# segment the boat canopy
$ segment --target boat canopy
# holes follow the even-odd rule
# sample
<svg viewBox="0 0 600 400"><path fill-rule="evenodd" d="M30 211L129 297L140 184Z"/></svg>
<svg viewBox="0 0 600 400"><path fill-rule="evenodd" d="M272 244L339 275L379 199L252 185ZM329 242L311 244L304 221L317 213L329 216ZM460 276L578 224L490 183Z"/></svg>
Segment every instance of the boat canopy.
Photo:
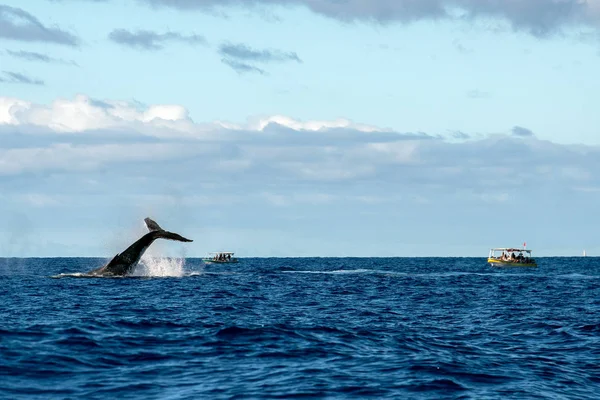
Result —
<svg viewBox="0 0 600 400"><path fill-rule="evenodd" d="M220 254L229 255L234 255L234 252L229 252L224 251L220 252L212 252L208 254L212 255L216 255Z"/></svg>
<svg viewBox="0 0 600 400"><path fill-rule="evenodd" d="M530 253L533 251L529 249L511 248L493 248L490 250L494 252L497 251L518 252L523 252Z"/></svg>

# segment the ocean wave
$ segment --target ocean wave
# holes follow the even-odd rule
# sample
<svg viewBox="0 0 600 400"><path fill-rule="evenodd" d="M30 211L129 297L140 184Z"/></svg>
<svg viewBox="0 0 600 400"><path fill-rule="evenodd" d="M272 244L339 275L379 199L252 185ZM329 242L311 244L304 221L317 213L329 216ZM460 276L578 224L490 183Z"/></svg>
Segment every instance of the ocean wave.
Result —
<svg viewBox="0 0 600 400"><path fill-rule="evenodd" d="M18 274L3 276L0 291L0 368L3 372L0 398L14 399L79 398L178 398L368 398L561 398L596 399L600 383L597 364L600 345L600 290L596 276L600 259L583 265L565 260L545 260L535 272L490 269L482 260L342 259L268 259L242 260L238 265L200 267L198 260L167 261L167 267L126 279L51 279L47 278L89 278L85 273L106 261L97 259L35 260L21 262Z"/></svg>

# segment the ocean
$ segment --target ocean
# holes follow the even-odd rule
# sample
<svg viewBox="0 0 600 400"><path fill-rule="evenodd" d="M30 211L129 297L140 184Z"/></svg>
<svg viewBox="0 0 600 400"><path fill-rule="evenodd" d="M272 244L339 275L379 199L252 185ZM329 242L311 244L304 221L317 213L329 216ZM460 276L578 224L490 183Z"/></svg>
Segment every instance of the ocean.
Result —
<svg viewBox="0 0 600 400"><path fill-rule="evenodd" d="M100 266L108 260L92 258L58 258L0 259L0 399L288 399L293 398L462 399L600 399L600 258L538 258L539 268L500 269L487 266L485 258L249 258L230 265L204 265L200 259L146 259L132 278L84 278L81 273Z"/></svg>

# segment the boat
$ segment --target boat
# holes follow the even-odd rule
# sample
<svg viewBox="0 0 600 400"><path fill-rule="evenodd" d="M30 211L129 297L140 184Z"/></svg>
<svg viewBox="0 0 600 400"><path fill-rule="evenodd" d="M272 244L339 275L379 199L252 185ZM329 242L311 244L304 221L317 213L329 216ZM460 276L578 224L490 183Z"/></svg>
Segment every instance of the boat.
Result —
<svg viewBox="0 0 600 400"><path fill-rule="evenodd" d="M523 248L492 248L489 253L488 262L491 266L500 267L537 267L537 263L532 257L532 250Z"/></svg>
<svg viewBox="0 0 600 400"><path fill-rule="evenodd" d="M206 263L222 264L233 263L238 263L238 259L234 257L234 252L220 251L222 252L215 252L209 253L208 257L201 259Z"/></svg>

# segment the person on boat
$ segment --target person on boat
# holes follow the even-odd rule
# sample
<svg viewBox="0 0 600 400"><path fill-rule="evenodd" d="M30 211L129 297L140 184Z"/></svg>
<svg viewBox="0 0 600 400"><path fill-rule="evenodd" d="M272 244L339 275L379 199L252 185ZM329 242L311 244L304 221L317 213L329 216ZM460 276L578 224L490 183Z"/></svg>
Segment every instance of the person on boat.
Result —
<svg viewBox="0 0 600 400"><path fill-rule="evenodd" d="M231 254L228 254L227 257L227 261L231 261Z"/></svg>

